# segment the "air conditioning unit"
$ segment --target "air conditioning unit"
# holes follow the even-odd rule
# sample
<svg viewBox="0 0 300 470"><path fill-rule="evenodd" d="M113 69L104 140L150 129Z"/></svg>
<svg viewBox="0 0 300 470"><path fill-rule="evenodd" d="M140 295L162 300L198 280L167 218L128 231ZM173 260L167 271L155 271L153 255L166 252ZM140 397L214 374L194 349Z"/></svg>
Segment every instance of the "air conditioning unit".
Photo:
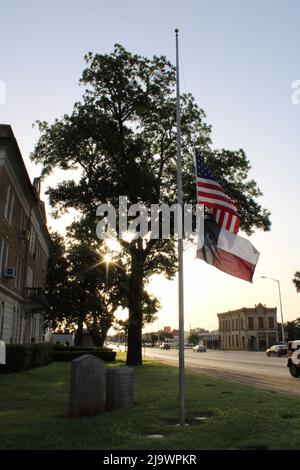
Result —
<svg viewBox="0 0 300 470"><path fill-rule="evenodd" d="M29 240L30 236L30 232L27 230L24 230L20 231L20 238L25 240Z"/></svg>
<svg viewBox="0 0 300 470"><path fill-rule="evenodd" d="M6 278L15 278L16 276L16 268L14 267L10 267L8 268L4 268L3 276Z"/></svg>

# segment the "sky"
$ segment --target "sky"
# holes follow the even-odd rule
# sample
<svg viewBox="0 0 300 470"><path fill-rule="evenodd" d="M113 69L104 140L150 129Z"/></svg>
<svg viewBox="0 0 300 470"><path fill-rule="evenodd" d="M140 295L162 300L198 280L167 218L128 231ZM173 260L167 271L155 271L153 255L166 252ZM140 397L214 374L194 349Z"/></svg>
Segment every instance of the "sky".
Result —
<svg viewBox="0 0 300 470"><path fill-rule="evenodd" d="M15 134L31 178L39 175L40 169L30 161L29 156L39 136L38 129L31 126L37 119L50 122L72 111L74 102L80 100L83 90L78 84L84 65L84 56L87 52L110 53L115 43L119 43L132 52L147 56L164 55L175 64L175 44L174 29L179 27L181 92L192 92L199 106L205 110L208 123L212 125L212 139L214 148L244 149L251 163L252 169L250 174L257 182L264 195L260 200L261 204L271 210L272 230L266 233L258 231L249 239L261 254L252 284L229 276L194 258L194 249L185 253L184 264L185 292L185 330L200 326L212 330L218 326L216 313L243 307L251 307L260 302L270 307L279 306L278 284L268 279L261 279L262 274L280 280L284 322L300 316L300 294L296 293L291 281L294 272L300 269L300 251L299 244L300 222L298 214L300 161L299 146L300 104L294 104L292 98L292 83L300 79L299 30L300 3L296 0L209 0L163 0L134 0L109 2L102 0L66 0L62 2L57 0L11 0L1 5L0 110L0 122L10 124ZM177 284L155 276L150 285L150 290L161 298L162 307L157 322L147 329L153 330L167 326L178 328ZM53 221L48 207L49 225L56 229L63 227L71 217ZM44 184L44 188L57 182L62 176L56 172Z"/></svg>

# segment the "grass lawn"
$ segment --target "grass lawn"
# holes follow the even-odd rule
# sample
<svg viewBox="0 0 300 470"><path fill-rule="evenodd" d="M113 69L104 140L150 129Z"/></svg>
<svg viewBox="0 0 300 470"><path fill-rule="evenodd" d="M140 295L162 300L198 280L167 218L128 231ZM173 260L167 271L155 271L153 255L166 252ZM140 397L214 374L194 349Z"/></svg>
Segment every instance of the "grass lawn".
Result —
<svg viewBox="0 0 300 470"><path fill-rule="evenodd" d="M149 360L142 366L134 369L135 406L131 410L108 412L95 417L72 420L67 418L70 363L53 363L48 366L21 373L0 375L0 449L102 449L106 450L121 449L251 449L300 449L300 400L295 397L228 382L221 379L207 377L193 372L186 371L186 409L189 426L182 428L175 427L178 420L178 369ZM160 439L148 438L148 434L161 434L165 437ZM206 420L195 420L194 417L206 417Z"/></svg>

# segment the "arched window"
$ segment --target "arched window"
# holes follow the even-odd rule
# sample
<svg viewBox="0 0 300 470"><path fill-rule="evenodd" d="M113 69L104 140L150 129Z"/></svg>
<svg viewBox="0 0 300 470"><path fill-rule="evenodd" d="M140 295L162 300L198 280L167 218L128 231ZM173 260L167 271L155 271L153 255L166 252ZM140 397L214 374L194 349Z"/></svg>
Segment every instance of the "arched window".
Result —
<svg viewBox="0 0 300 470"><path fill-rule="evenodd" d="M4 302L1 302L0 305L0 339L2 339L3 335L4 318L4 309L5 307Z"/></svg>

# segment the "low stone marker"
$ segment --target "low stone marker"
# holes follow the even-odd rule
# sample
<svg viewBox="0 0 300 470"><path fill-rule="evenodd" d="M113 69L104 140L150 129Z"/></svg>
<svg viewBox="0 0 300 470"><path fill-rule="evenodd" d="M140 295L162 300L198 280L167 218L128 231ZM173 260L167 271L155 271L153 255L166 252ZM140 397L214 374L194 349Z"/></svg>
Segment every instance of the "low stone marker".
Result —
<svg viewBox="0 0 300 470"><path fill-rule="evenodd" d="M121 366L117 367L113 367L106 370L106 409L110 411L120 408L128 408L133 406L133 368L126 366Z"/></svg>
<svg viewBox="0 0 300 470"><path fill-rule="evenodd" d="M105 374L104 361L92 355L86 354L76 359L71 362L70 398L69 401L69 417L74 418L97 415L103 411L104 403L105 379Z"/></svg>

